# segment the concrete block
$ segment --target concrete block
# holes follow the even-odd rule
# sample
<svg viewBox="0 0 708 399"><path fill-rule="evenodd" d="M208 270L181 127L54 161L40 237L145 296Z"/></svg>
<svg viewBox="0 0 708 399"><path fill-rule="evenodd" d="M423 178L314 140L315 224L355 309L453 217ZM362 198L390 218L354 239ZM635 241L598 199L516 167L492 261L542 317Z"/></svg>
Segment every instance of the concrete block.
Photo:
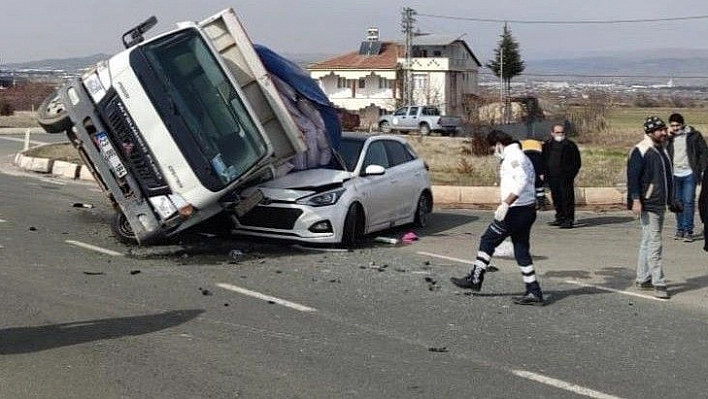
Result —
<svg viewBox="0 0 708 399"><path fill-rule="evenodd" d="M79 166L78 179L82 180L91 181L95 181L95 180L89 169L84 165Z"/></svg>
<svg viewBox="0 0 708 399"><path fill-rule="evenodd" d="M461 187L461 199L460 203L469 204L498 204L500 201L499 187L495 186L485 186L483 187Z"/></svg>
<svg viewBox="0 0 708 399"><path fill-rule="evenodd" d="M58 176L72 179L76 179L78 175L78 169L79 165L77 164L64 161L60 161L56 160L52 168L52 174Z"/></svg>
<svg viewBox="0 0 708 399"><path fill-rule="evenodd" d="M50 173L51 171L54 160L47 158L24 157L29 159L29 164L27 169L35 172L44 173Z"/></svg>
<svg viewBox="0 0 708 399"><path fill-rule="evenodd" d="M435 185L432 186L433 198L434 203L443 204L453 204L460 203L460 187L454 186L443 186Z"/></svg>

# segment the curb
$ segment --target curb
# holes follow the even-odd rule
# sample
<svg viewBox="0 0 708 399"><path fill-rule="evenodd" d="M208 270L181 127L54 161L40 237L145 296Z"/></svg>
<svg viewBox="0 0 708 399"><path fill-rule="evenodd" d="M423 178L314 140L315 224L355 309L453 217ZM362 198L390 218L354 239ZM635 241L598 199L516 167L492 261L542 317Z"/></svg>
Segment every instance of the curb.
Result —
<svg viewBox="0 0 708 399"><path fill-rule="evenodd" d="M438 205L454 205L462 207L468 205L490 205L499 203L499 188L495 186L456 186L432 185L434 203ZM40 173L50 174L56 177L87 181L95 181L94 177L85 165L44 158L29 157L17 152L13 164L24 170ZM576 205L581 206L606 205L619 205L625 203L626 190L610 187L575 187Z"/></svg>

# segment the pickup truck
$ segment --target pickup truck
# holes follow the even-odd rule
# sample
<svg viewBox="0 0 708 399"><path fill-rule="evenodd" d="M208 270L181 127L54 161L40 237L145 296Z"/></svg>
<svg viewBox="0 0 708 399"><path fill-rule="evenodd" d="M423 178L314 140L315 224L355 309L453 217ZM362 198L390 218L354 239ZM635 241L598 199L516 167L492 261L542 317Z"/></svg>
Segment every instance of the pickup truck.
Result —
<svg viewBox="0 0 708 399"><path fill-rule="evenodd" d="M226 210L241 214L247 212L263 198L256 195L244 199L239 193L244 186L273 178L294 157L307 151L305 137L289 113L271 77L264 67L234 11L230 8L202 21L177 23L177 28L145 40L143 35L158 22L152 17L124 34L122 38L125 49L65 84L45 100L38 110L37 120L46 131L52 133L65 132L116 211L111 227L117 238L126 243L149 244L163 240Z"/></svg>
<svg viewBox="0 0 708 399"><path fill-rule="evenodd" d="M398 109L392 114L381 116L378 121L379 129L384 133L389 133L393 131L397 131L403 133L410 131L417 131L423 136L428 135L432 132L438 132L452 136L460 130L462 122L461 117L449 116L442 116L438 108L434 106L405 106Z"/></svg>

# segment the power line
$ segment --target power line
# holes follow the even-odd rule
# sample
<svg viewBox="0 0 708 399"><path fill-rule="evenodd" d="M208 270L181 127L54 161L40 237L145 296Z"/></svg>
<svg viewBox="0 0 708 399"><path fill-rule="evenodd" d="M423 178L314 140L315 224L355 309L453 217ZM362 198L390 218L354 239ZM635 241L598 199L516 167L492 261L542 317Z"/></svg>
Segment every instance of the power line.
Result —
<svg viewBox="0 0 708 399"><path fill-rule="evenodd" d="M704 19L708 19L708 15L658 18L634 19L602 20L525 20L503 19L479 18L452 16L418 13L419 16L433 18L459 20L477 22L500 23L531 24L562 25L598 24L616 24L639 23L666 22Z"/></svg>

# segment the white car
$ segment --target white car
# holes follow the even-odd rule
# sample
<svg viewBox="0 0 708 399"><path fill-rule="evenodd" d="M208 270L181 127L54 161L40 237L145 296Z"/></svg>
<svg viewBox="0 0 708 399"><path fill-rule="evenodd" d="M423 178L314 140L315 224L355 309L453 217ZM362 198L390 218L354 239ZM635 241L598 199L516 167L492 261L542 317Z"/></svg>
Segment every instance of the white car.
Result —
<svg viewBox="0 0 708 399"><path fill-rule="evenodd" d="M433 207L433 200L427 164L419 158L405 139L390 135L374 135L343 133L339 152L347 170L326 169L322 168L294 172L251 188L248 190L260 190L264 197L258 205L241 217L235 218L235 233L240 234L293 240L310 243L356 245L364 235L396 226L413 223L420 227L424 226Z"/></svg>

